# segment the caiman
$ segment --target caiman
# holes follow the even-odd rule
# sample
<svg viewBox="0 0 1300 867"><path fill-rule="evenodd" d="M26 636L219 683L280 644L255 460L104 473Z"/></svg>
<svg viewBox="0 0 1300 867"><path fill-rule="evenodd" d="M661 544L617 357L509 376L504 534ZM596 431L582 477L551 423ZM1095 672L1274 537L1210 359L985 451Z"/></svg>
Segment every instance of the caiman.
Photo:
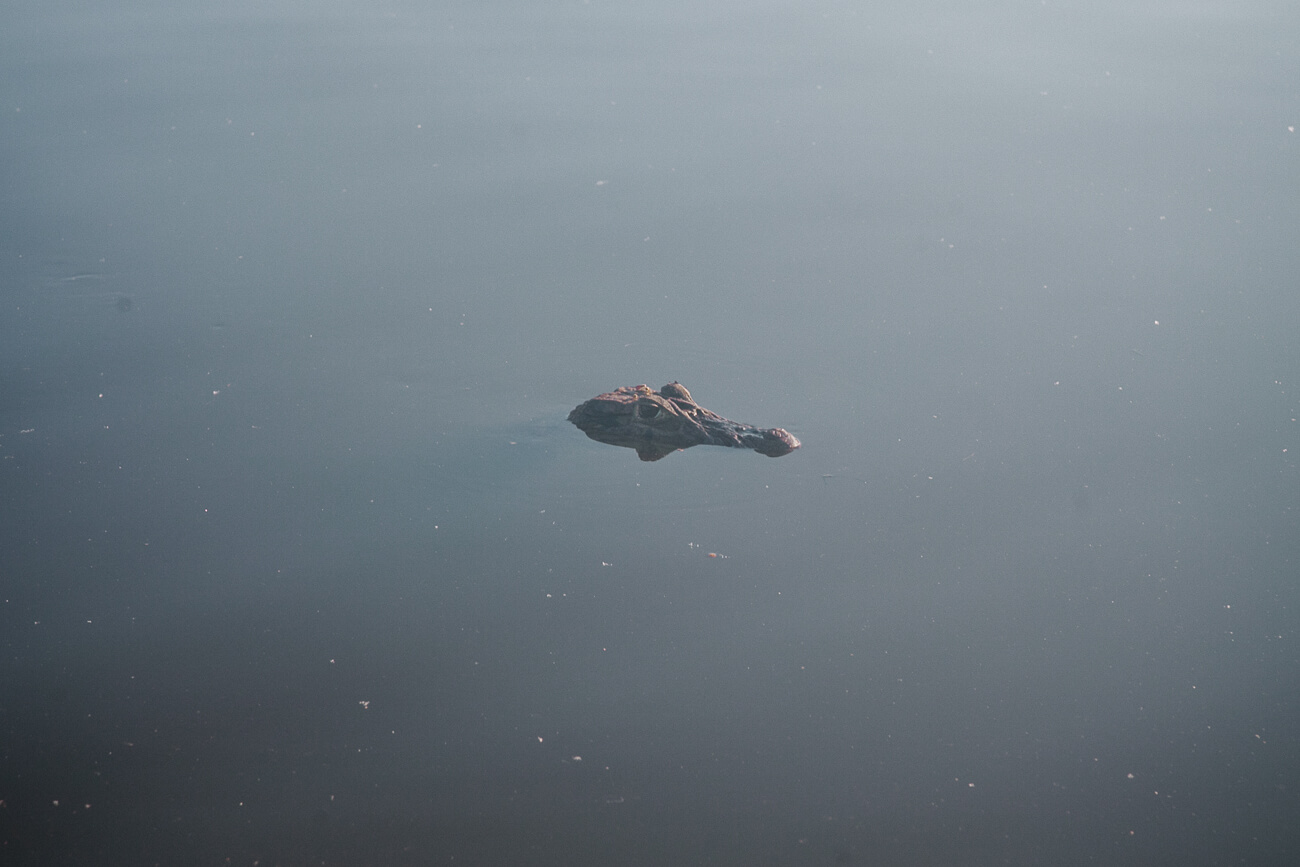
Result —
<svg viewBox="0 0 1300 867"><path fill-rule="evenodd" d="M658 460L675 451L698 445L713 445L750 449L770 457L781 457L800 447L800 441L784 429L763 429L726 419L698 405L684 386L673 381L656 392L646 385L620 387L613 392L601 394L577 406L567 419L593 439L603 443L635 449L640 459L646 461Z"/></svg>

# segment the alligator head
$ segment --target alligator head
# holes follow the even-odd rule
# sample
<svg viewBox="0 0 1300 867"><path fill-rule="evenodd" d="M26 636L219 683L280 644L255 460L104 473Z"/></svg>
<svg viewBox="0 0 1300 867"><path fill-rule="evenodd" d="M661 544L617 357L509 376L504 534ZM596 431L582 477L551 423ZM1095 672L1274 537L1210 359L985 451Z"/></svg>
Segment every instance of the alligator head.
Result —
<svg viewBox="0 0 1300 867"><path fill-rule="evenodd" d="M716 445L750 449L771 457L781 457L800 447L799 440L783 429L764 429L728 420L698 405L684 386L673 381L657 392L645 385L619 388L586 401L571 412L567 419L593 439L607 444L634 448L642 461L658 460L675 451L698 445Z"/></svg>

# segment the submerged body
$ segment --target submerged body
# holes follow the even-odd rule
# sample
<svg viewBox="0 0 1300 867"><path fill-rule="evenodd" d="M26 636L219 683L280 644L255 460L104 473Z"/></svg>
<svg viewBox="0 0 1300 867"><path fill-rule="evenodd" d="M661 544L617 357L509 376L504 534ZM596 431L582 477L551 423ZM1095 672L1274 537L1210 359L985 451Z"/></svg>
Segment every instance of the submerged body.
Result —
<svg viewBox="0 0 1300 867"><path fill-rule="evenodd" d="M726 419L698 405L684 386L673 381L656 392L645 385L619 388L586 401L569 413L568 420L594 440L613 445L634 448L642 461L659 460L674 451L698 445L715 445L750 449L771 457L781 457L800 447L800 441L783 429L763 429Z"/></svg>

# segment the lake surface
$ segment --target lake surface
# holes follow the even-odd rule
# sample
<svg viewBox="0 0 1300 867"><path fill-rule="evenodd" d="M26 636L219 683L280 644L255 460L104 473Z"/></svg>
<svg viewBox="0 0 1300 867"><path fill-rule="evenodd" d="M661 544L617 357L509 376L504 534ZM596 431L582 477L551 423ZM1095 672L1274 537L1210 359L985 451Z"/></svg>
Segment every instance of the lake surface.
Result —
<svg viewBox="0 0 1300 867"><path fill-rule="evenodd" d="M1300 855L1300 292L1300 8L1289 2L502 2L52 2L0 11L0 860L8 864L953 865L1293 864ZM805 445L785 458L703 446L643 464L632 451L592 442L564 420L575 404L619 386L676 381L727 418L791 430Z"/></svg>

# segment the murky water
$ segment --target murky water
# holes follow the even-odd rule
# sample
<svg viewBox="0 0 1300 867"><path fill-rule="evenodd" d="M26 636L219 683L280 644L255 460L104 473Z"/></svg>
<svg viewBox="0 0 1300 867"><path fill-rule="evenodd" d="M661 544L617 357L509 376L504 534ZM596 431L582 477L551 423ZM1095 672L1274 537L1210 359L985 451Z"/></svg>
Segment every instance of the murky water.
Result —
<svg viewBox="0 0 1300 867"><path fill-rule="evenodd" d="M1297 487L1296 196L1300 15L1288 3L924 3L889 9L855 3L576 3L44 4L0 12L0 511L0 845L13 863L944 864L1290 864L1297 851ZM791 431L804 446L781 459L701 447L652 462L584 437L564 417L598 392L677 380L721 416Z"/></svg>

